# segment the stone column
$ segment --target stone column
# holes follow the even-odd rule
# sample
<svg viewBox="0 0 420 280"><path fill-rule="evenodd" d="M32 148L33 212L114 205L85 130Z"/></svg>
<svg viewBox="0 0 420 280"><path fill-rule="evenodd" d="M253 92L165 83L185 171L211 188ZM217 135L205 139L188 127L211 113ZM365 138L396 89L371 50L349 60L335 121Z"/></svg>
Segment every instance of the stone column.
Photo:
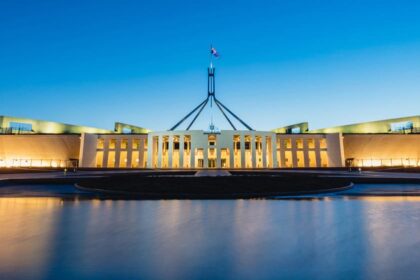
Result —
<svg viewBox="0 0 420 280"><path fill-rule="evenodd" d="M115 164L114 164L116 168L120 167L120 160L121 144L121 139L116 139L115 144L116 145L115 148Z"/></svg>
<svg viewBox="0 0 420 280"><path fill-rule="evenodd" d="M174 138L172 134L170 136L169 134L168 140L168 144L169 142L168 147L168 168L173 168L172 160L173 158L173 146Z"/></svg>
<svg viewBox="0 0 420 280"><path fill-rule="evenodd" d="M216 168L221 168L221 148L220 148L221 146L219 145L217 145L215 146L216 150ZM218 143L217 141L216 143Z"/></svg>
<svg viewBox="0 0 420 280"><path fill-rule="evenodd" d="M240 168L244 168L246 167L245 164L245 136L246 135L242 134L240 136L240 146L241 160L241 164Z"/></svg>
<svg viewBox="0 0 420 280"><path fill-rule="evenodd" d="M133 138L129 137L131 138L128 138L127 143L127 158L126 167L128 168L132 168L132 158Z"/></svg>
<svg viewBox="0 0 420 280"><path fill-rule="evenodd" d="M319 139L314 139L315 143L315 149L316 165L317 167L321 167L321 163L320 146L320 139L318 138Z"/></svg>
<svg viewBox="0 0 420 280"><path fill-rule="evenodd" d="M194 142L193 141L193 137L191 134L190 143L190 168L196 168L195 163L195 151L196 147Z"/></svg>
<svg viewBox="0 0 420 280"><path fill-rule="evenodd" d="M141 138L139 142L139 146L138 149L139 153L138 160L138 166L142 168L144 168L144 159L145 143L145 139L143 138ZM149 160L149 152L148 154L148 162ZM151 149L152 151L153 153L153 149ZM151 161L152 161L151 157L150 160ZM150 144L147 145L150 146ZM152 145L153 147L153 142ZM149 163L148 165L150 166ZM148 149L149 151L149 148Z"/></svg>
<svg viewBox="0 0 420 280"><path fill-rule="evenodd" d="M254 134L255 135L251 135L251 148L252 164L252 168L256 168L256 135Z"/></svg>
<svg viewBox="0 0 420 280"><path fill-rule="evenodd" d="M153 137L152 135L148 135L148 146L147 163L147 167L152 168L154 168L153 163L153 156L155 152L154 145Z"/></svg>
<svg viewBox="0 0 420 280"><path fill-rule="evenodd" d="M277 168L278 167L277 150L277 138L275 134L271 138L271 144L272 162L272 166L273 168Z"/></svg>
<svg viewBox="0 0 420 280"><path fill-rule="evenodd" d="M105 167L106 169L108 162L109 145L109 138L105 138L104 141L103 158L103 162L102 167Z"/></svg>
<svg viewBox="0 0 420 280"><path fill-rule="evenodd" d="M158 138L158 155L157 166L158 168L162 168L162 150L163 142L162 135L159 135Z"/></svg>
<svg viewBox="0 0 420 280"><path fill-rule="evenodd" d="M266 168L267 166L267 149L266 136L263 136L262 139L262 154L263 168Z"/></svg>
<svg viewBox="0 0 420 280"><path fill-rule="evenodd" d="M308 145L308 139L303 138L302 140L303 142L303 146L304 162L304 167L307 168L310 166L309 160Z"/></svg>
<svg viewBox="0 0 420 280"><path fill-rule="evenodd" d="M229 147L230 147L229 152L229 168L235 168L234 163L234 158L235 144L233 139L233 135L232 135Z"/></svg>
<svg viewBox="0 0 420 280"><path fill-rule="evenodd" d="M279 137L280 143L280 167L286 167L286 163L285 152L286 149L285 140L284 138Z"/></svg>
<svg viewBox="0 0 420 280"><path fill-rule="evenodd" d="M179 167L182 168L184 167L184 135L180 135L179 138Z"/></svg>
<svg viewBox="0 0 420 280"><path fill-rule="evenodd" d="M297 150L296 138L292 137L291 139L292 155L292 160L293 166L291 167L295 168L298 167Z"/></svg>
<svg viewBox="0 0 420 280"><path fill-rule="evenodd" d="M203 168L208 168L208 151L209 149L208 142L207 140L207 145L203 145Z"/></svg>

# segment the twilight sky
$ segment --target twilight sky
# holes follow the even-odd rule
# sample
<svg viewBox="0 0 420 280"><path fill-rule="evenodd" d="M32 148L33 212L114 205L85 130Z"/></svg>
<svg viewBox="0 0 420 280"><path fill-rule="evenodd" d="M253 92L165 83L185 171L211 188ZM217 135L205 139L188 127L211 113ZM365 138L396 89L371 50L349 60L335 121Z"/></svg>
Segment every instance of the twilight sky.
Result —
<svg viewBox="0 0 420 280"><path fill-rule="evenodd" d="M114 121L130 123L156 130L168 129L205 98L209 47L211 42L222 55L216 62L216 96L255 129L265 130L308 120L312 129L356 122L420 114L420 1L355 0L319 1L315 0L241 1L191 1L120 1L60 1L54 0L36 1L2 0L0 4L0 114L108 128L112 128ZM229 128L218 111L205 110L194 128L200 129L207 128L213 113L216 127Z"/></svg>

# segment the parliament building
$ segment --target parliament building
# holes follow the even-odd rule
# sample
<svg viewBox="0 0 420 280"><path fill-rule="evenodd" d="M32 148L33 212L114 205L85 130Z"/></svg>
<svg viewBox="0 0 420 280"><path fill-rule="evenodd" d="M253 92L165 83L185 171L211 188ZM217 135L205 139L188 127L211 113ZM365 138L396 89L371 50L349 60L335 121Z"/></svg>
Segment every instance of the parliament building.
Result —
<svg viewBox="0 0 420 280"><path fill-rule="evenodd" d="M166 131L153 131L137 126L116 122L113 130L102 129L54 122L4 116L0 116L0 167L48 167L119 168L196 169L207 168L246 169L281 168L324 168L339 167L420 166L420 116L415 116L354 124L315 130L310 130L307 122L287 126L267 131L254 130L219 100L215 94L215 68L208 69L208 97L170 129ZM189 130L206 105L213 106L221 112L233 129L227 130L217 130L212 123L208 130ZM183 130L177 128L189 119L187 128ZM238 124L245 129L237 129Z"/></svg>

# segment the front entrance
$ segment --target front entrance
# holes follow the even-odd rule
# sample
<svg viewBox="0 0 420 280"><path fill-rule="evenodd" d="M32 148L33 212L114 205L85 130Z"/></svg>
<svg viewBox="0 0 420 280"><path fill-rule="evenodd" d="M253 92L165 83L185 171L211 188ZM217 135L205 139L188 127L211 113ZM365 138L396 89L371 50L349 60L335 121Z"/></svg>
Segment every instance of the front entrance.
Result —
<svg viewBox="0 0 420 280"><path fill-rule="evenodd" d="M216 160L214 159L209 159L208 162L208 167L211 168L216 168Z"/></svg>

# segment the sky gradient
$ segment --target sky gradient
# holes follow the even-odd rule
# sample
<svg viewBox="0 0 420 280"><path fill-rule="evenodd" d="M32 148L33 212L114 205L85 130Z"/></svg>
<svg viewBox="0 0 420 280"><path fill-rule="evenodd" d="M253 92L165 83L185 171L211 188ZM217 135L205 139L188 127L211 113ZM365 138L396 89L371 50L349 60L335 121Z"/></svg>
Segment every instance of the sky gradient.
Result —
<svg viewBox="0 0 420 280"><path fill-rule="evenodd" d="M209 44L213 44L222 55L216 62L216 96L255 129L266 130L306 120L312 129L365 121L420 114L420 1L315 1L119 1L0 1L0 115L24 117L106 128L112 128L114 121L126 122L156 130L167 130L206 97L206 68L209 62ZM193 128L202 129L207 128L212 113L207 109ZM228 124L214 111L214 123L221 128L228 128Z"/></svg>

